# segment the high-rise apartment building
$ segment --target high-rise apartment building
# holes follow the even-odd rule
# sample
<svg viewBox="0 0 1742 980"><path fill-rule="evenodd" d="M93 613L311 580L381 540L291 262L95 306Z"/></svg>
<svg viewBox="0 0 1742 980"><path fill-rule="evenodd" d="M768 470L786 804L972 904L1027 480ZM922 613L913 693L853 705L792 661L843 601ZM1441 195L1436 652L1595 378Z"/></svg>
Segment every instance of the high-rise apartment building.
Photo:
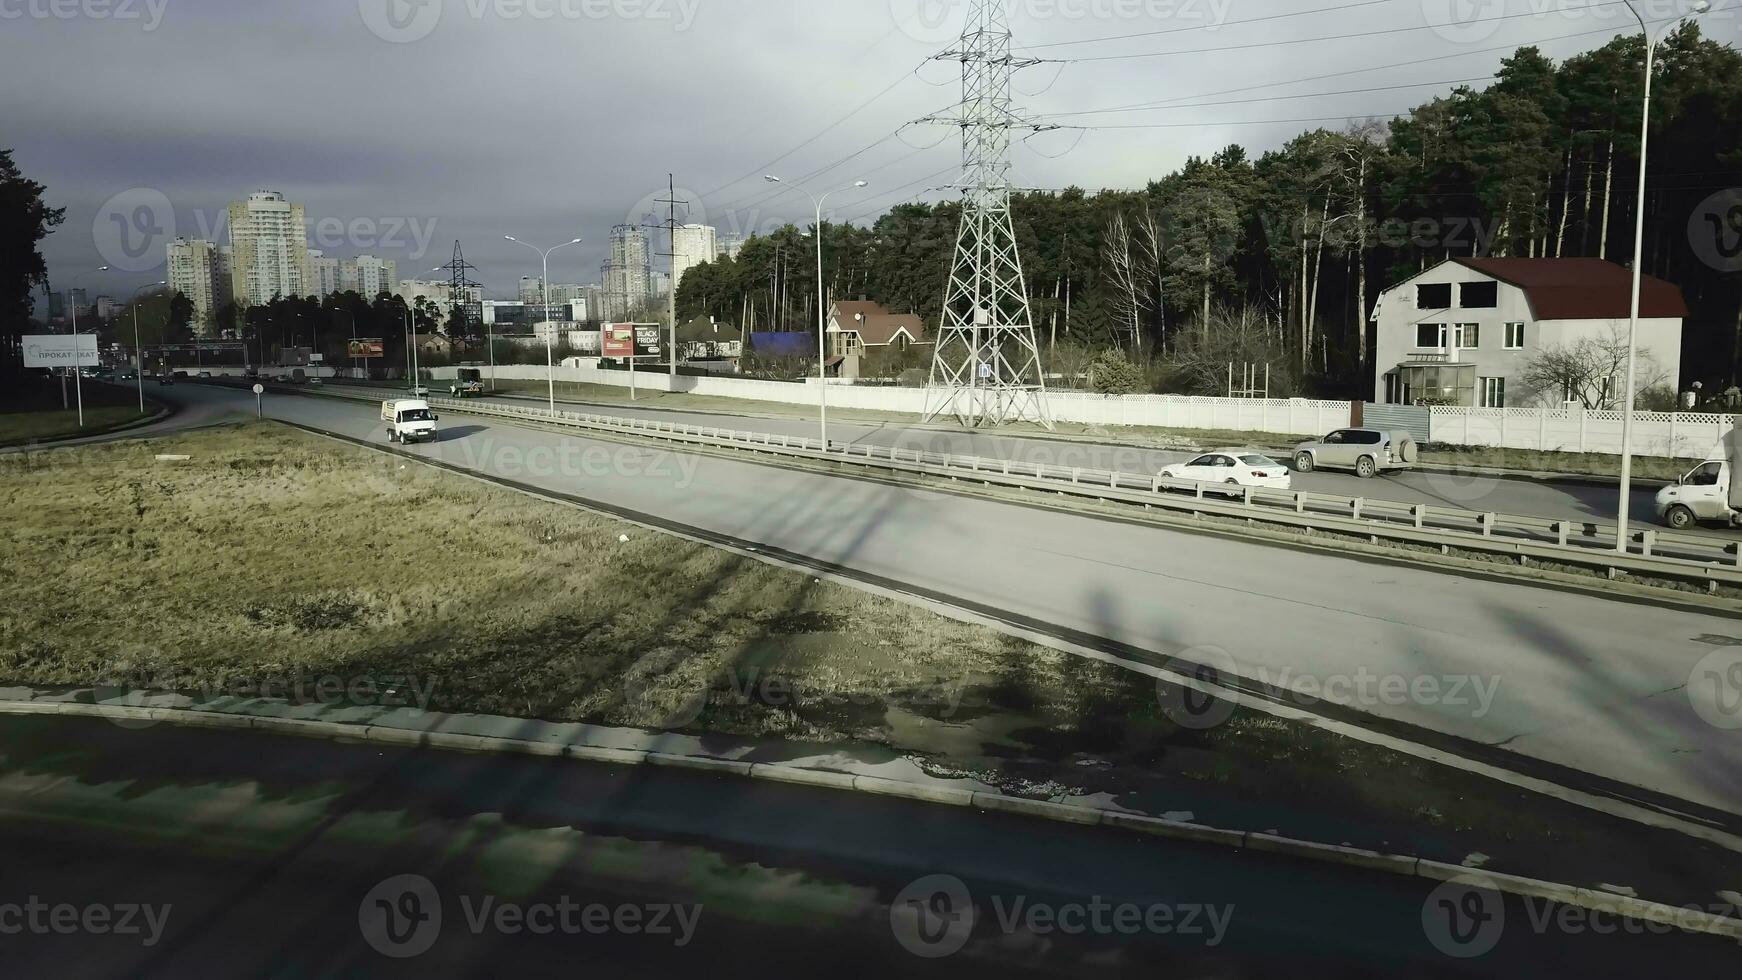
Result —
<svg viewBox="0 0 1742 980"><path fill-rule="evenodd" d="M251 305L264 305L276 297L302 296L308 291L303 279L308 268L307 232L303 205L288 202L282 193L271 191L260 191L250 195L248 200L229 204L229 231L232 250L231 291L237 299Z"/></svg>
<svg viewBox="0 0 1742 980"><path fill-rule="evenodd" d="M611 320L626 320L646 306L652 294L651 252L647 232L639 226L621 225L613 228L610 238L610 256L602 266L605 295L605 318Z"/></svg>
<svg viewBox="0 0 1742 980"><path fill-rule="evenodd" d="M232 285L224 249L209 241L178 238L167 245L167 282L170 289L187 297L193 307L193 323L196 333L207 336L219 325L214 322L217 312L232 299Z"/></svg>
<svg viewBox="0 0 1742 980"><path fill-rule="evenodd" d="M317 299L323 299L336 292L340 292L340 261L335 257L328 257L320 250L309 250L307 275L305 281L308 296Z"/></svg>
<svg viewBox="0 0 1742 980"><path fill-rule="evenodd" d="M398 289L397 262L368 255L362 255L354 258L341 260L339 266L339 291L355 291L368 300L372 300L382 293L392 294Z"/></svg>
<svg viewBox="0 0 1742 980"><path fill-rule="evenodd" d="M717 255L718 246L716 229L706 224L686 224L672 229L672 265L671 278L674 286L681 286L684 274L690 269L701 264L713 262Z"/></svg>
<svg viewBox="0 0 1742 980"><path fill-rule="evenodd" d="M740 238L720 238L716 246L716 259L737 259L742 250L744 245L744 240Z"/></svg>

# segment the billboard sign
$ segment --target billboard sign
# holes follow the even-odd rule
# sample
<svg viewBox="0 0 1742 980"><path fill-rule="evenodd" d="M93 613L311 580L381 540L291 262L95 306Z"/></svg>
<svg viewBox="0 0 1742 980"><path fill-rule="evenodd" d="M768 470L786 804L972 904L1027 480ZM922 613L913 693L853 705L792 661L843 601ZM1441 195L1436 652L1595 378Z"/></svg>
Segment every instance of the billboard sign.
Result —
<svg viewBox="0 0 1742 980"><path fill-rule="evenodd" d="M384 340L376 338L368 339L357 339L349 341L349 352L348 356L354 359L373 359L385 357Z"/></svg>
<svg viewBox="0 0 1742 980"><path fill-rule="evenodd" d="M609 358L624 358L633 356L636 339L636 330L632 324L607 324L602 327L603 343L602 341L603 356Z"/></svg>
<svg viewBox="0 0 1742 980"><path fill-rule="evenodd" d="M21 338L25 368L63 368L100 366L97 338L94 334L85 333L76 335L27 335Z"/></svg>

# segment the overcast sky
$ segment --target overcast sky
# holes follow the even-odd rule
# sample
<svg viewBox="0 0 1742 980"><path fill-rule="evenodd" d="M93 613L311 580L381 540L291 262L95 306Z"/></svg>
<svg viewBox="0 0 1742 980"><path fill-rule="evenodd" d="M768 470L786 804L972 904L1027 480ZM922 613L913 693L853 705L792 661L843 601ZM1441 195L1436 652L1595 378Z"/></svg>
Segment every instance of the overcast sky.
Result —
<svg viewBox="0 0 1742 980"><path fill-rule="evenodd" d="M118 295L163 277L164 243L171 236L224 238L223 208L259 188L279 190L307 207L312 245L340 257L366 253L397 260L402 279L447 262L458 238L492 298L509 297L540 260L502 236L550 245L580 236L585 243L552 256L552 281L596 282L610 226L643 220L673 173L690 215L736 237L810 216L811 203L796 190L771 199L762 172L795 178L862 151L810 183L819 194L865 176L873 186L830 198L834 220L867 220L898 201L941 198L961 151L955 130L899 125L949 106L959 95L960 65L925 59L950 47L967 13L967 0L0 0L0 142L68 215L44 247L55 289L103 263L115 270L79 278L78 286ZM1050 117L1067 125L1171 124L1166 128L1063 130L1038 134L1013 150L1015 181L1026 186L1134 187L1234 141L1258 155L1325 117L1389 116L1497 67L1501 47L1536 42L1557 59L1599 44L1634 21L1609 0L1221 0L1012 0L1011 28L1028 55L1046 60L1173 55L1033 65L1018 76L1018 104L1033 114L1068 113L1168 100L1181 104L1156 111ZM1720 6L1706 33L1734 43L1738 21ZM1672 17L1673 0L1641 0L1648 19ZM1405 90L1349 91L1434 82Z"/></svg>

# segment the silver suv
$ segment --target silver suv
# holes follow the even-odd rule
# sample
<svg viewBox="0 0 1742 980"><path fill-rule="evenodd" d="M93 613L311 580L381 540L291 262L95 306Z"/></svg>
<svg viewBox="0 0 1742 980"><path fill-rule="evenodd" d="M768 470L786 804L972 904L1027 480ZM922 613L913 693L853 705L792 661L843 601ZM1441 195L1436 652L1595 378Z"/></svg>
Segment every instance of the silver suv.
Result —
<svg viewBox="0 0 1742 980"><path fill-rule="evenodd" d="M1410 468L1416 461L1418 454L1417 446L1412 437L1406 433L1362 428L1336 430L1320 440L1304 443L1295 448L1293 459L1295 471L1308 474L1319 468L1351 469L1362 478L1372 478L1385 470Z"/></svg>

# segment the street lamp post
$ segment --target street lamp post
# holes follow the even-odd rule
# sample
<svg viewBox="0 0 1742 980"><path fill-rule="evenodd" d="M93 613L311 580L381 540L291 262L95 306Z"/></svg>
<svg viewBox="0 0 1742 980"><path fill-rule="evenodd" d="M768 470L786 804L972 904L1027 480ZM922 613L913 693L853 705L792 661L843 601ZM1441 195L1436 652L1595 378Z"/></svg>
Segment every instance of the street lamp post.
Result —
<svg viewBox="0 0 1742 980"><path fill-rule="evenodd" d="M827 361L826 328L827 323L826 288L823 276L823 203L838 190L856 189L868 186L868 181L858 180L847 188L839 188L826 192L820 197L811 194L809 190L799 187L814 203L816 214L818 314L819 360L819 424L823 451L827 454L829 445L827 433ZM765 175L765 180L772 183L782 183L782 179L773 175Z"/></svg>
<svg viewBox="0 0 1742 980"><path fill-rule="evenodd" d="M1636 389L1637 333L1641 305L1642 269L1650 111L1656 48L1666 33L1686 19L1662 25L1655 35L1648 29L1633 0L1628 0L1628 8L1638 22L1645 40L1645 66L1636 210L1636 219L1626 373L1622 423L1622 451L1616 549L1625 555L1630 549L1630 509L1632 486L1632 436ZM1689 16L1702 14L1712 9L1708 0L1696 0Z"/></svg>
<svg viewBox="0 0 1742 980"><path fill-rule="evenodd" d="M75 388L77 400L79 428L84 428L84 421L82 401L82 373L79 355L80 346L78 340L79 334L77 318L78 306L77 302L71 302L71 318L74 347L73 368L75 376ZM93 270L89 270L74 275L70 281L75 282L83 276L98 272L107 272L110 267L105 265ZM69 287L69 300L73 297Z"/></svg>
<svg viewBox="0 0 1742 980"><path fill-rule="evenodd" d="M555 410L554 397L554 325L549 316L550 311L548 281L549 255L560 248L582 243L582 239L577 238L550 248L542 250L535 246L510 236L504 236L505 240L520 244L532 249L540 254L543 262L543 270L542 287L544 304L547 347L547 378L549 401L549 410L554 414Z"/></svg>
<svg viewBox="0 0 1742 980"><path fill-rule="evenodd" d="M130 303L133 307L133 317L135 330L136 382L138 393L139 410L142 415L145 411L143 393L143 350L140 339L138 301L139 294L144 291L168 285L165 280L136 289L130 298Z"/></svg>

